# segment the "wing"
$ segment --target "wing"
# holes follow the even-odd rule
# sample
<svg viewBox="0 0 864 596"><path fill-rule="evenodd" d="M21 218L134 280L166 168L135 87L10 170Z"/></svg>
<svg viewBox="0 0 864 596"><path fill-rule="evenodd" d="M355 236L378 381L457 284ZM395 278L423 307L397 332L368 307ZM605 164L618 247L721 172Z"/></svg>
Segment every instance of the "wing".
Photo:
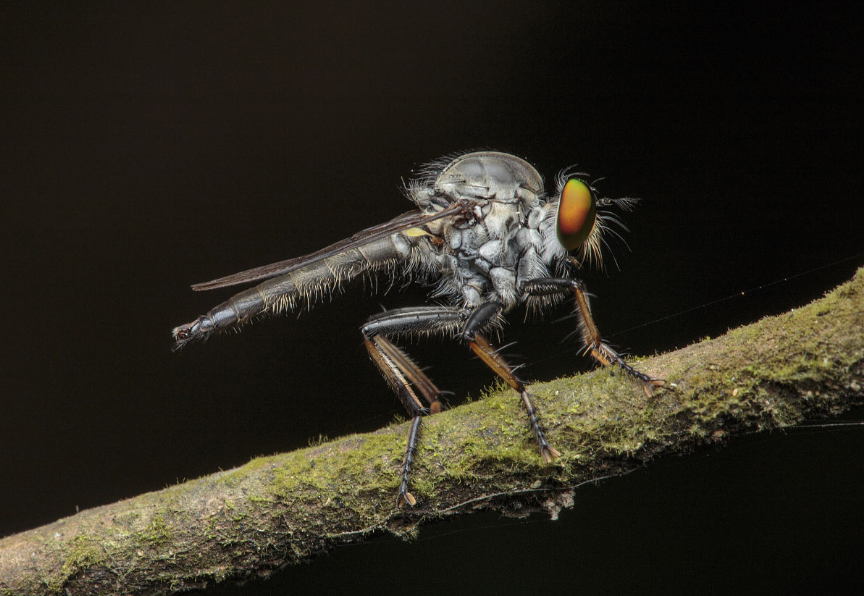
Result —
<svg viewBox="0 0 864 596"><path fill-rule="evenodd" d="M262 266L191 286L193 290L200 291L232 286L267 279L288 273L307 265L390 235L440 219L458 214L465 209L462 205L455 203L437 213L427 214L417 211L408 212L392 220L363 230L346 239L342 240L313 253L303 256Z"/></svg>

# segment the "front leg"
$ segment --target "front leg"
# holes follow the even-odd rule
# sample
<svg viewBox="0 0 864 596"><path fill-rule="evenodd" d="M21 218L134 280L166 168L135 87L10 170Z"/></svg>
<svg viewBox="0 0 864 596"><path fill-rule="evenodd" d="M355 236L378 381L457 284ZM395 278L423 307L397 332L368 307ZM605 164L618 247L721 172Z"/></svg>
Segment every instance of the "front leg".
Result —
<svg viewBox="0 0 864 596"><path fill-rule="evenodd" d="M577 279L553 278L539 278L523 283L521 288L524 293L533 296L540 296L558 294L565 292L572 292L574 297L575 311L578 315L580 320L579 328L582 336L585 349L596 361L605 366L616 365L630 376L640 381L644 390L649 397L653 395L653 389L664 385L665 381L645 374L639 371L626 362L622 357L604 342L591 314L589 301L582 281Z"/></svg>

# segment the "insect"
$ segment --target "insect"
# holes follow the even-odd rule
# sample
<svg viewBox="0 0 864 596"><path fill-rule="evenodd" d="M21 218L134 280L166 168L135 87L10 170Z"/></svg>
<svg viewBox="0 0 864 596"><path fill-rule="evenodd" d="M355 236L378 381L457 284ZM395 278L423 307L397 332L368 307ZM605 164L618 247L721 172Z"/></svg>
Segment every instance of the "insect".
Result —
<svg viewBox="0 0 864 596"><path fill-rule="evenodd" d="M409 488L423 416L441 411L443 393L395 342L396 338L437 334L460 339L487 365L519 394L543 460L549 463L561 454L548 442L526 385L486 337L501 327L504 315L520 305L539 313L568 298L573 300L585 351L602 365L615 365L642 384L648 394L664 382L637 371L604 342L592 318L586 289L576 274L584 264L600 264L604 235L617 233L612 226L624 227L611 208L631 211L637 200L599 198L595 189L579 175L565 169L558 175L555 193L547 196L540 173L524 159L503 152L481 151L446 157L427 165L416 178L405 185L405 193L417 208L391 220L367 229L312 254L252 269L192 286L193 290L208 290L252 282L261 283L238 294L189 323L172 330L176 348L238 326L260 315L294 310L332 293L340 284L362 276L382 276L427 284L433 288L430 297L444 304L395 309L373 315L360 327L369 355L411 417L396 506L417 503Z"/></svg>

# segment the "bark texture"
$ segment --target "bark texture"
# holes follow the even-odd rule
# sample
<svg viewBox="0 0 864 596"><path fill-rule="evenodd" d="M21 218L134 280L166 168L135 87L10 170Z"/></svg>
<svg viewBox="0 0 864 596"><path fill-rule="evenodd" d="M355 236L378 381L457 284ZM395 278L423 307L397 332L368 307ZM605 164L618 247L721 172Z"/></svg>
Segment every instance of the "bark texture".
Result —
<svg viewBox="0 0 864 596"><path fill-rule="evenodd" d="M852 280L812 304L638 363L639 370L667 380L668 386L649 398L638 384L618 373L602 370L531 386L551 443L563 454L553 465L542 465L515 392L505 389L425 420L412 491L419 503L411 510L397 510L394 503L406 432L405 424L395 424L373 433L349 436L294 452L252 460L247 465L120 502L88 510L46 526L0 539L0 594L170 594L229 579L263 575L341 544L359 541L378 531L411 537L421 523L483 507L521 514L545 508L552 516L573 503L573 492L579 484L633 469L662 454L670 454L732 439L736 434L787 427L809 417L835 415L864 397L864 268Z"/></svg>

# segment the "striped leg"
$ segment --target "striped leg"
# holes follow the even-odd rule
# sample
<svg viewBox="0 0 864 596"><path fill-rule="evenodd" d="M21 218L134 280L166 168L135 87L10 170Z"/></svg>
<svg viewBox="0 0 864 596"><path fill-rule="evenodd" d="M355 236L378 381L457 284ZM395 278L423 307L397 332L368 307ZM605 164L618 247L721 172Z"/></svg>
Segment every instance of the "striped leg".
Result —
<svg viewBox="0 0 864 596"><path fill-rule="evenodd" d="M466 317L464 309L448 307L419 307L394 310L370 318L362 328L365 344L371 357L412 418L402 469L400 486L397 498L397 506L414 505L417 501L409 491L410 476L414 463L423 415L441 412L441 392L409 356L385 336L392 335L407 335L413 333L451 333L462 326Z"/></svg>
<svg viewBox="0 0 864 596"><path fill-rule="evenodd" d="M559 452L548 443L529 394L524 383L515 376L512 369L504 359L478 331L482 328L500 313L501 305L497 303L489 303L479 307L473 311L465 326L463 336L471 348L487 365L516 391L520 394L543 459L548 463L560 456Z"/></svg>
<svg viewBox="0 0 864 596"><path fill-rule="evenodd" d="M580 330L586 350L595 360L605 366L616 365L628 375L640 381L647 396L651 396L655 387L660 387L666 384L664 380L655 378L639 371L627 363L610 347L604 343L597 327L592 318L589 301L582 280L559 278L540 278L525 283L522 287L523 292L535 296L572 292L574 297L575 309L580 319Z"/></svg>

